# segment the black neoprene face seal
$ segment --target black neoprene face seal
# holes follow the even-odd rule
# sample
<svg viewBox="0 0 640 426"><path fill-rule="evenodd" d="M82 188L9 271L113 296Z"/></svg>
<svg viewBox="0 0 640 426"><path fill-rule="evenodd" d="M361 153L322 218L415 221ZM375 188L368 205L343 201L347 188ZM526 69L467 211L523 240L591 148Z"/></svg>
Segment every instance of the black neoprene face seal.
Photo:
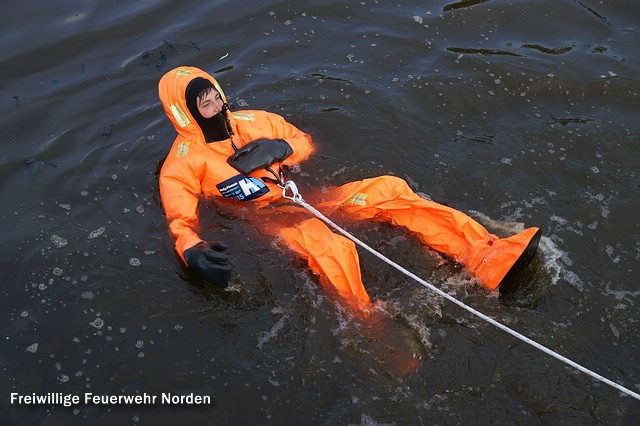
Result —
<svg viewBox="0 0 640 426"><path fill-rule="evenodd" d="M185 96L187 107L196 121L202 131L207 142L213 142L225 140L230 137L225 118L226 108L223 108L223 111L210 118L204 118L200 113L197 106L198 95L204 90L208 88L216 90L214 85L209 80L202 77L196 77L188 84L185 92Z"/></svg>
<svg viewBox="0 0 640 426"><path fill-rule="evenodd" d="M199 94L205 89L209 87L214 88L213 84L208 80L201 77L197 77L190 81L186 88L185 93L185 97L187 106L193 117L197 120L200 118L204 118L200 114L197 107L197 99Z"/></svg>

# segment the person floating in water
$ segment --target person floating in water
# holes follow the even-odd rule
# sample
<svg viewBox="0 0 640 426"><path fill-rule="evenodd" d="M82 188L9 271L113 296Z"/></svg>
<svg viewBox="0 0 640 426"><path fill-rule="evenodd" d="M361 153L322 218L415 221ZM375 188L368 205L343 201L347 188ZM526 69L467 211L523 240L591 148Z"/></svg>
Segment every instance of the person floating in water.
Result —
<svg viewBox="0 0 640 426"><path fill-rule="evenodd" d="M279 115L261 110L230 111L224 94L217 80L201 69L189 66L180 66L166 73L159 82L159 96L166 114L178 133L160 171L160 190L162 202L178 255L195 274L217 287L226 288L232 272L225 244L219 241L204 241L199 235L198 203L201 197L214 197L231 203L242 202L253 203L257 210L267 206L287 212L279 185L283 168L305 161L314 151L312 138ZM405 228L417 235L422 243L458 263L474 274L483 286L494 290L529 264L535 254L541 234L540 228L532 227L508 238L498 238L469 216L454 209L420 197L400 178L393 176L380 176L344 184L330 190L317 209L326 212L341 210L357 220L385 221ZM371 300L362 282L358 255L353 241L335 233L320 219L307 217L293 224L282 224L275 232L289 248L307 260L311 270L319 275L321 284L334 288L346 301L362 310L370 309Z"/></svg>

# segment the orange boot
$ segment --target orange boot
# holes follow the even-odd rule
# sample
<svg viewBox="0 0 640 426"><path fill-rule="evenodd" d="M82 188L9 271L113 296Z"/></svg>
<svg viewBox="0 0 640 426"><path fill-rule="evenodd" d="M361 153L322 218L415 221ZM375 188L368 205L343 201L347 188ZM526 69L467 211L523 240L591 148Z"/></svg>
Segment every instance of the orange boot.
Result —
<svg viewBox="0 0 640 426"><path fill-rule="evenodd" d="M478 277L484 286L493 290L498 289L501 283L513 277L530 263L535 255L541 235L541 229L533 227L507 238L489 240L485 247L477 247L464 265Z"/></svg>

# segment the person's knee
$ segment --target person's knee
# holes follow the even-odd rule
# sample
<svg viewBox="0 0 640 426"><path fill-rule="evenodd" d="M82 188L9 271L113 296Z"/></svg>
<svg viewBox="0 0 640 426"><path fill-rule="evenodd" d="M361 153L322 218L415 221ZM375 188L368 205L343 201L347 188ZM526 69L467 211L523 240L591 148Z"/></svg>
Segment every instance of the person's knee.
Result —
<svg viewBox="0 0 640 426"><path fill-rule="evenodd" d="M405 180L399 177L390 175L385 175L374 178L371 183L370 188L375 188L380 190L386 194L405 194L412 191L409 186Z"/></svg>
<svg viewBox="0 0 640 426"><path fill-rule="evenodd" d="M386 182L393 185L398 186L408 186L408 185L405 180L399 177L391 175L384 175L380 177L380 178Z"/></svg>

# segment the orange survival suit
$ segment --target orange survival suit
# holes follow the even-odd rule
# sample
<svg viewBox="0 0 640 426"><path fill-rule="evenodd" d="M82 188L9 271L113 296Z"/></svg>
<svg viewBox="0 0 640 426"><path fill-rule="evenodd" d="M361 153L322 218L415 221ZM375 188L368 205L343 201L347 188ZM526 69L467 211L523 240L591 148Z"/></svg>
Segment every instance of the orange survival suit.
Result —
<svg viewBox="0 0 640 426"><path fill-rule="evenodd" d="M184 254L191 248L204 244L198 233L197 207L200 196L229 198L265 205L280 201L282 192L274 181L282 165L292 165L305 160L314 150L311 137L275 114L260 110L224 111L229 138L208 143L196 116L187 104L187 90L193 79L207 79L227 102L215 78L198 68L182 66L167 72L159 81L159 94L164 110L178 133L160 173L160 192L170 230L176 240L175 247L182 260L189 264ZM483 285L496 290L501 282L527 265L535 253L540 235L539 228L530 228L509 238L499 239L470 217L456 210L425 199L414 193L402 179L390 175L345 184L329 191L328 198L317 207L324 212L343 209L356 218L390 222L398 226L403 226L418 235L424 244L458 262L475 274ZM319 219L309 218L293 226L283 226L277 231L288 246L308 261L310 268L319 275L322 284L331 286L352 305L367 310L370 300L361 280L358 254L352 241L333 232ZM293 151L283 162L269 166L272 171L261 169L244 176L228 163L228 159L239 149L257 139L285 140Z"/></svg>

